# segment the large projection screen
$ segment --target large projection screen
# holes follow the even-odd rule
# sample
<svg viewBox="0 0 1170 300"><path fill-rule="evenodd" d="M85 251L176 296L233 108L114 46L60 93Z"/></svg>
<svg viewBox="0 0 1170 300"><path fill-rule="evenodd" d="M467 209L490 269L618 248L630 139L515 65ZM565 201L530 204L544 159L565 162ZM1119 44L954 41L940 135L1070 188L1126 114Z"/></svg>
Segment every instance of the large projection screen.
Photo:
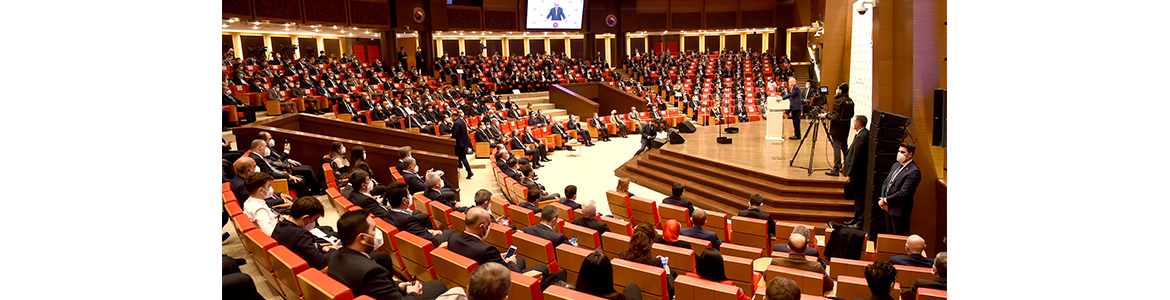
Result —
<svg viewBox="0 0 1170 300"><path fill-rule="evenodd" d="M531 30L580 30L582 27L584 0L528 0L528 10L526 14L526 29Z"/></svg>

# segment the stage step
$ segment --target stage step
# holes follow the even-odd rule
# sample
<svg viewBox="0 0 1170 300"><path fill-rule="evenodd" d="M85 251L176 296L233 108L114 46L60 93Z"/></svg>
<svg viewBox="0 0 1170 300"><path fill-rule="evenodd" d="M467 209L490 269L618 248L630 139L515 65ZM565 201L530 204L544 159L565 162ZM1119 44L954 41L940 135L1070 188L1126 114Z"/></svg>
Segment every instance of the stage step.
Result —
<svg viewBox="0 0 1170 300"><path fill-rule="evenodd" d="M761 191L761 195L766 197L770 194L780 198L789 198L814 200L829 197L835 199L843 199L844 195L842 187L830 187L777 185L773 179L750 176L743 176L747 178L729 178L725 181L734 181ZM652 164L654 165L677 166L686 166L686 170L696 174L717 174L726 172L726 170L712 165L697 163L673 154L667 151L660 151L651 155L649 159L662 164ZM853 202L849 201L850 207Z"/></svg>

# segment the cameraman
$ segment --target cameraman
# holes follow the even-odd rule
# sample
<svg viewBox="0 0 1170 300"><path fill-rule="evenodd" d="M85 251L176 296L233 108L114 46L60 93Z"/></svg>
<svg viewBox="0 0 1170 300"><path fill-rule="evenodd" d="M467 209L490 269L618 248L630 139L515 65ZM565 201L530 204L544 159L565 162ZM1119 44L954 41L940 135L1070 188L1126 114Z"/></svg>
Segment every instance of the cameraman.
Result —
<svg viewBox="0 0 1170 300"><path fill-rule="evenodd" d="M839 176L842 164L841 156L843 151L847 149L847 138L850 128L850 116L854 116L854 103L848 95L848 85L842 82L837 89L835 95L835 101L833 109L830 113L821 113L820 117L825 118L831 122L829 128L830 140L833 147L834 164L831 170L825 174L831 176Z"/></svg>

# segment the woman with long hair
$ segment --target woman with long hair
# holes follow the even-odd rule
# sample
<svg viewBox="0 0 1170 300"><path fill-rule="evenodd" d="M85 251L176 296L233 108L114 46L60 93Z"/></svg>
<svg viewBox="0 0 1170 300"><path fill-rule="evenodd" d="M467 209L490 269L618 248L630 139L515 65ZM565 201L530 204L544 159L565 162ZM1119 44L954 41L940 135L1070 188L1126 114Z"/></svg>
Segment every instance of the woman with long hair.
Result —
<svg viewBox="0 0 1170 300"><path fill-rule="evenodd" d="M723 259L721 253L716 249L712 248L708 248L699 254L696 260L695 272L688 273L687 276L713 282L735 286L734 283L726 277L725 272ZM745 295L743 291L737 288L737 296L738 300L751 300L751 298Z"/></svg>
<svg viewBox="0 0 1170 300"><path fill-rule="evenodd" d="M668 266L664 265L660 256L651 256L651 251L653 243L657 235L652 225L645 222L640 222L635 228L633 234L630 239L629 248L619 254L619 257L628 261L640 263L654 267L661 267L666 271L668 278L668 290L669 294L673 299L674 293L674 280L676 275Z"/></svg>
<svg viewBox="0 0 1170 300"><path fill-rule="evenodd" d="M622 293L618 293L613 286L613 270L612 265L609 259L604 253L595 251L586 257L581 266L577 281L575 287L577 291L603 298L611 300L642 300L641 291L637 284L631 284L625 288Z"/></svg>
<svg viewBox="0 0 1170 300"><path fill-rule="evenodd" d="M365 160L366 156L363 146L358 145L354 147L350 154L349 158L350 166L348 172L345 176L345 178L349 178L352 173L361 170L366 172L374 182L375 186L371 192L374 195L380 195L385 191L386 185L380 185L378 180L374 177L374 173L366 162Z"/></svg>
<svg viewBox="0 0 1170 300"><path fill-rule="evenodd" d="M340 142L335 141L332 144L329 154L330 163L339 187L345 184L348 180L348 176L346 176L349 172L350 163L343 154L347 153L344 145Z"/></svg>

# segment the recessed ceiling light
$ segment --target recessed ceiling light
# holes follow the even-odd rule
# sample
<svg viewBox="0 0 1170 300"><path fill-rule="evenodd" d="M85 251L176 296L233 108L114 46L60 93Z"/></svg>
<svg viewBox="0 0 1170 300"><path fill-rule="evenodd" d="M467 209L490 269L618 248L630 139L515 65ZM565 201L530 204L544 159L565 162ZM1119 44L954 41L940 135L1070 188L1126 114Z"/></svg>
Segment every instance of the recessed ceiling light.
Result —
<svg viewBox="0 0 1170 300"><path fill-rule="evenodd" d="M222 27L222 28L226 28L229 26L227 24L223 24Z"/></svg>
<svg viewBox="0 0 1170 300"><path fill-rule="evenodd" d="M236 19L234 18L229 19L227 21L228 23L232 23L236 22Z"/></svg>
<svg viewBox="0 0 1170 300"><path fill-rule="evenodd" d="M319 32L322 30L318 29L315 29L314 32Z"/></svg>
<svg viewBox="0 0 1170 300"><path fill-rule="evenodd" d="M331 28L336 29L337 29L339 28L335 25Z"/></svg>
<svg viewBox="0 0 1170 300"><path fill-rule="evenodd" d="M374 36L377 37L380 35L377 33L375 33Z"/></svg>
<svg viewBox="0 0 1170 300"><path fill-rule="evenodd" d="M283 25L286 27L289 27L290 25L291 24L287 23Z"/></svg>
<svg viewBox="0 0 1170 300"><path fill-rule="evenodd" d="M261 23L259 21L255 21L254 24L254 25L258 25Z"/></svg>
<svg viewBox="0 0 1170 300"><path fill-rule="evenodd" d="M356 27L352 27L353 30L358 30L358 28Z"/></svg>
<svg viewBox="0 0 1170 300"><path fill-rule="evenodd" d="M353 33L350 33L349 36L353 36Z"/></svg>
<svg viewBox="0 0 1170 300"><path fill-rule="evenodd" d="M368 31L363 32L366 34L367 34L371 33Z"/></svg>
<svg viewBox="0 0 1170 300"><path fill-rule="evenodd" d="M257 26L253 26L252 29L257 30L260 28Z"/></svg>
<svg viewBox="0 0 1170 300"><path fill-rule="evenodd" d="M342 30L339 32L344 33L345 33L345 30Z"/></svg>
<svg viewBox="0 0 1170 300"><path fill-rule="evenodd" d="M316 28L316 25L310 25L310 28Z"/></svg>
<svg viewBox="0 0 1170 300"><path fill-rule="evenodd" d="M285 31L290 31L290 28L284 28Z"/></svg>

